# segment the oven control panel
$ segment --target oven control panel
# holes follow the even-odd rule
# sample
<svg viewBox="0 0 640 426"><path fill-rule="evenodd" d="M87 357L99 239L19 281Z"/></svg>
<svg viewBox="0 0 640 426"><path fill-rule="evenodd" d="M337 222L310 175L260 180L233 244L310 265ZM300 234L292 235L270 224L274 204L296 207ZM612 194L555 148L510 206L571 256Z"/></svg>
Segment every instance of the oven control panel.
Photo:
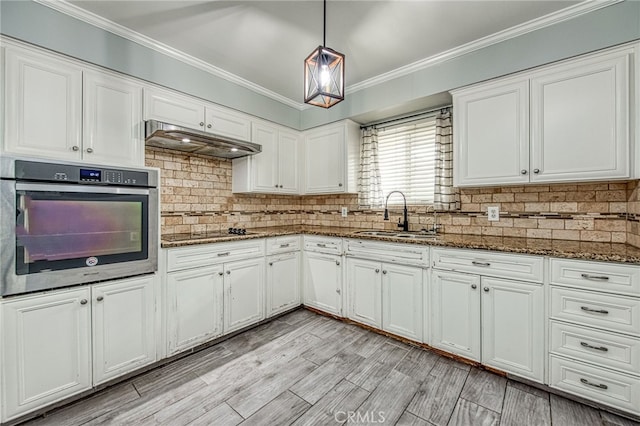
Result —
<svg viewBox="0 0 640 426"><path fill-rule="evenodd" d="M16 160L15 163L15 178L19 180L25 180L48 181L85 184L112 185L150 187L157 187L157 182L153 179L155 175L149 176L152 172L144 170L112 169L61 164Z"/></svg>

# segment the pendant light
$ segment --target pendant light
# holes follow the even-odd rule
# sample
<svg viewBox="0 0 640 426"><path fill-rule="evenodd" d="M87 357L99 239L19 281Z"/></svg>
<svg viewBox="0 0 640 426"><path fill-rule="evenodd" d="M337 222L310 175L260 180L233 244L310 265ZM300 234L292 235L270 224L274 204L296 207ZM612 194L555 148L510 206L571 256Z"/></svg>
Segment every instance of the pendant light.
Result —
<svg viewBox="0 0 640 426"><path fill-rule="evenodd" d="M324 0L323 23L323 44L313 51L305 60L304 65L305 71L304 76L305 94L304 101L305 103L325 108L329 108L344 99L344 55L332 49L326 47L326 0Z"/></svg>

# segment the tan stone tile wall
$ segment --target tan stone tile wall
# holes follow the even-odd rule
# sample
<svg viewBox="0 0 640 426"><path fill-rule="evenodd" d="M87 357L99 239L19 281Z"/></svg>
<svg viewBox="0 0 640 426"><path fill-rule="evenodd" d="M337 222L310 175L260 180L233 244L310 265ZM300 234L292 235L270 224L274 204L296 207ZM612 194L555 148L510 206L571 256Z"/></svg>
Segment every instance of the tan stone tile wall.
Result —
<svg viewBox="0 0 640 426"><path fill-rule="evenodd" d="M395 230L403 209L398 206L390 206L390 221L383 221L383 209L360 209L356 194L305 196L288 196L253 194L249 195L231 193L231 161L148 147L146 151L146 165L161 168L161 227L164 234L185 232L192 233L224 230L229 227L242 227L249 228L298 224ZM640 247L640 193L638 181L578 184L566 184L481 188L466 188L461 190L461 211L453 213L437 212L437 219L441 232L483 235L607 242L629 243ZM409 206L410 230L431 229L435 214L425 206ZM486 214L487 206L499 206L502 218L497 222L488 222ZM347 218L341 218L340 207L347 207L349 211Z"/></svg>

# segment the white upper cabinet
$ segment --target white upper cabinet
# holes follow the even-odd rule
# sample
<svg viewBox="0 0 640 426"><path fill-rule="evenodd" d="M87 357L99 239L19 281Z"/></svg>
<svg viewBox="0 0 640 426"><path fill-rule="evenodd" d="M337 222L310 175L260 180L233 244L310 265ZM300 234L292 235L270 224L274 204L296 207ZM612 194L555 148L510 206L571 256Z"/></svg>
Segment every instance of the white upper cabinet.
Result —
<svg viewBox="0 0 640 426"><path fill-rule="evenodd" d="M516 76L477 85L452 92L456 118L454 122L454 185L461 186L503 185L526 183L627 179L635 177L635 161L632 154L631 116L634 110L634 96L630 95L633 85L630 81L637 57L638 44L634 44L599 52L520 74Z"/></svg>
<svg viewBox="0 0 640 426"><path fill-rule="evenodd" d="M357 191L356 187L359 150L360 131L359 124L346 120L336 124L332 124L313 129L305 133L304 176L304 184L303 193L310 194L333 193L352 193Z"/></svg>
<svg viewBox="0 0 640 426"><path fill-rule="evenodd" d="M630 177L629 113L629 72L633 49L629 48L625 50L566 63L535 74L531 81L531 182L544 182L625 178Z"/></svg>
<svg viewBox="0 0 640 426"><path fill-rule="evenodd" d="M74 63L33 49L25 49L12 46L6 48L6 82L4 151L20 155L118 165L144 165L144 142L142 138L142 86L132 81L109 74L82 68Z"/></svg>
<svg viewBox="0 0 640 426"><path fill-rule="evenodd" d="M142 86L132 81L102 73L92 72L84 72L84 99L83 158L92 162L121 165L144 165L144 148L142 118Z"/></svg>
<svg viewBox="0 0 640 426"><path fill-rule="evenodd" d="M300 133L278 126L260 122L254 122L252 126L252 141L261 145L262 151L257 154L233 160L232 192L253 192L283 194L299 194L299 175L298 170L300 147Z"/></svg>
<svg viewBox="0 0 640 426"><path fill-rule="evenodd" d="M528 182L529 156L529 84L527 79L514 79L478 87L454 97L454 137L456 141L456 148L454 152L454 176L458 185L469 185L516 184Z"/></svg>
<svg viewBox="0 0 640 426"><path fill-rule="evenodd" d="M82 69L71 62L55 58L51 55L10 47L5 48L5 130L3 151L21 155L40 157L44 156L79 161L82 157L81 147L82 143Z"/></svg>
<svg viewBox="0 0 640 426"><path fill-rule="evenodd" d="M168 90L154 87L145 88L144 103L144 120L152 119L172 124L245 141L251 140L251 121L248 116L223 107L201 101L197 99Z"/></svg>

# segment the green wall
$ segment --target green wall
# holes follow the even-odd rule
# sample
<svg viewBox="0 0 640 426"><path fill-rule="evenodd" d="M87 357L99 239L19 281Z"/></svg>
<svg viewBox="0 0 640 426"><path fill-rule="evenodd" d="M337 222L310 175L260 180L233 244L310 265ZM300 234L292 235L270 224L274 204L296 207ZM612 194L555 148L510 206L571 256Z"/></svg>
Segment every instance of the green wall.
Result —
<svg viewBox="0 0 640 426"><path fill-rule="evenodd" d="M640 39L640 1L629 0L609 6L579 17L511 39L348 95L344 101L330 109L310 108L299 110L191 66L32 1L13 1L1 0L0 5L0 33L33 44L148 81L172 88L213 102L297 129L306 129L330 122L392 107L466 85L618 44Z"/></svg>

